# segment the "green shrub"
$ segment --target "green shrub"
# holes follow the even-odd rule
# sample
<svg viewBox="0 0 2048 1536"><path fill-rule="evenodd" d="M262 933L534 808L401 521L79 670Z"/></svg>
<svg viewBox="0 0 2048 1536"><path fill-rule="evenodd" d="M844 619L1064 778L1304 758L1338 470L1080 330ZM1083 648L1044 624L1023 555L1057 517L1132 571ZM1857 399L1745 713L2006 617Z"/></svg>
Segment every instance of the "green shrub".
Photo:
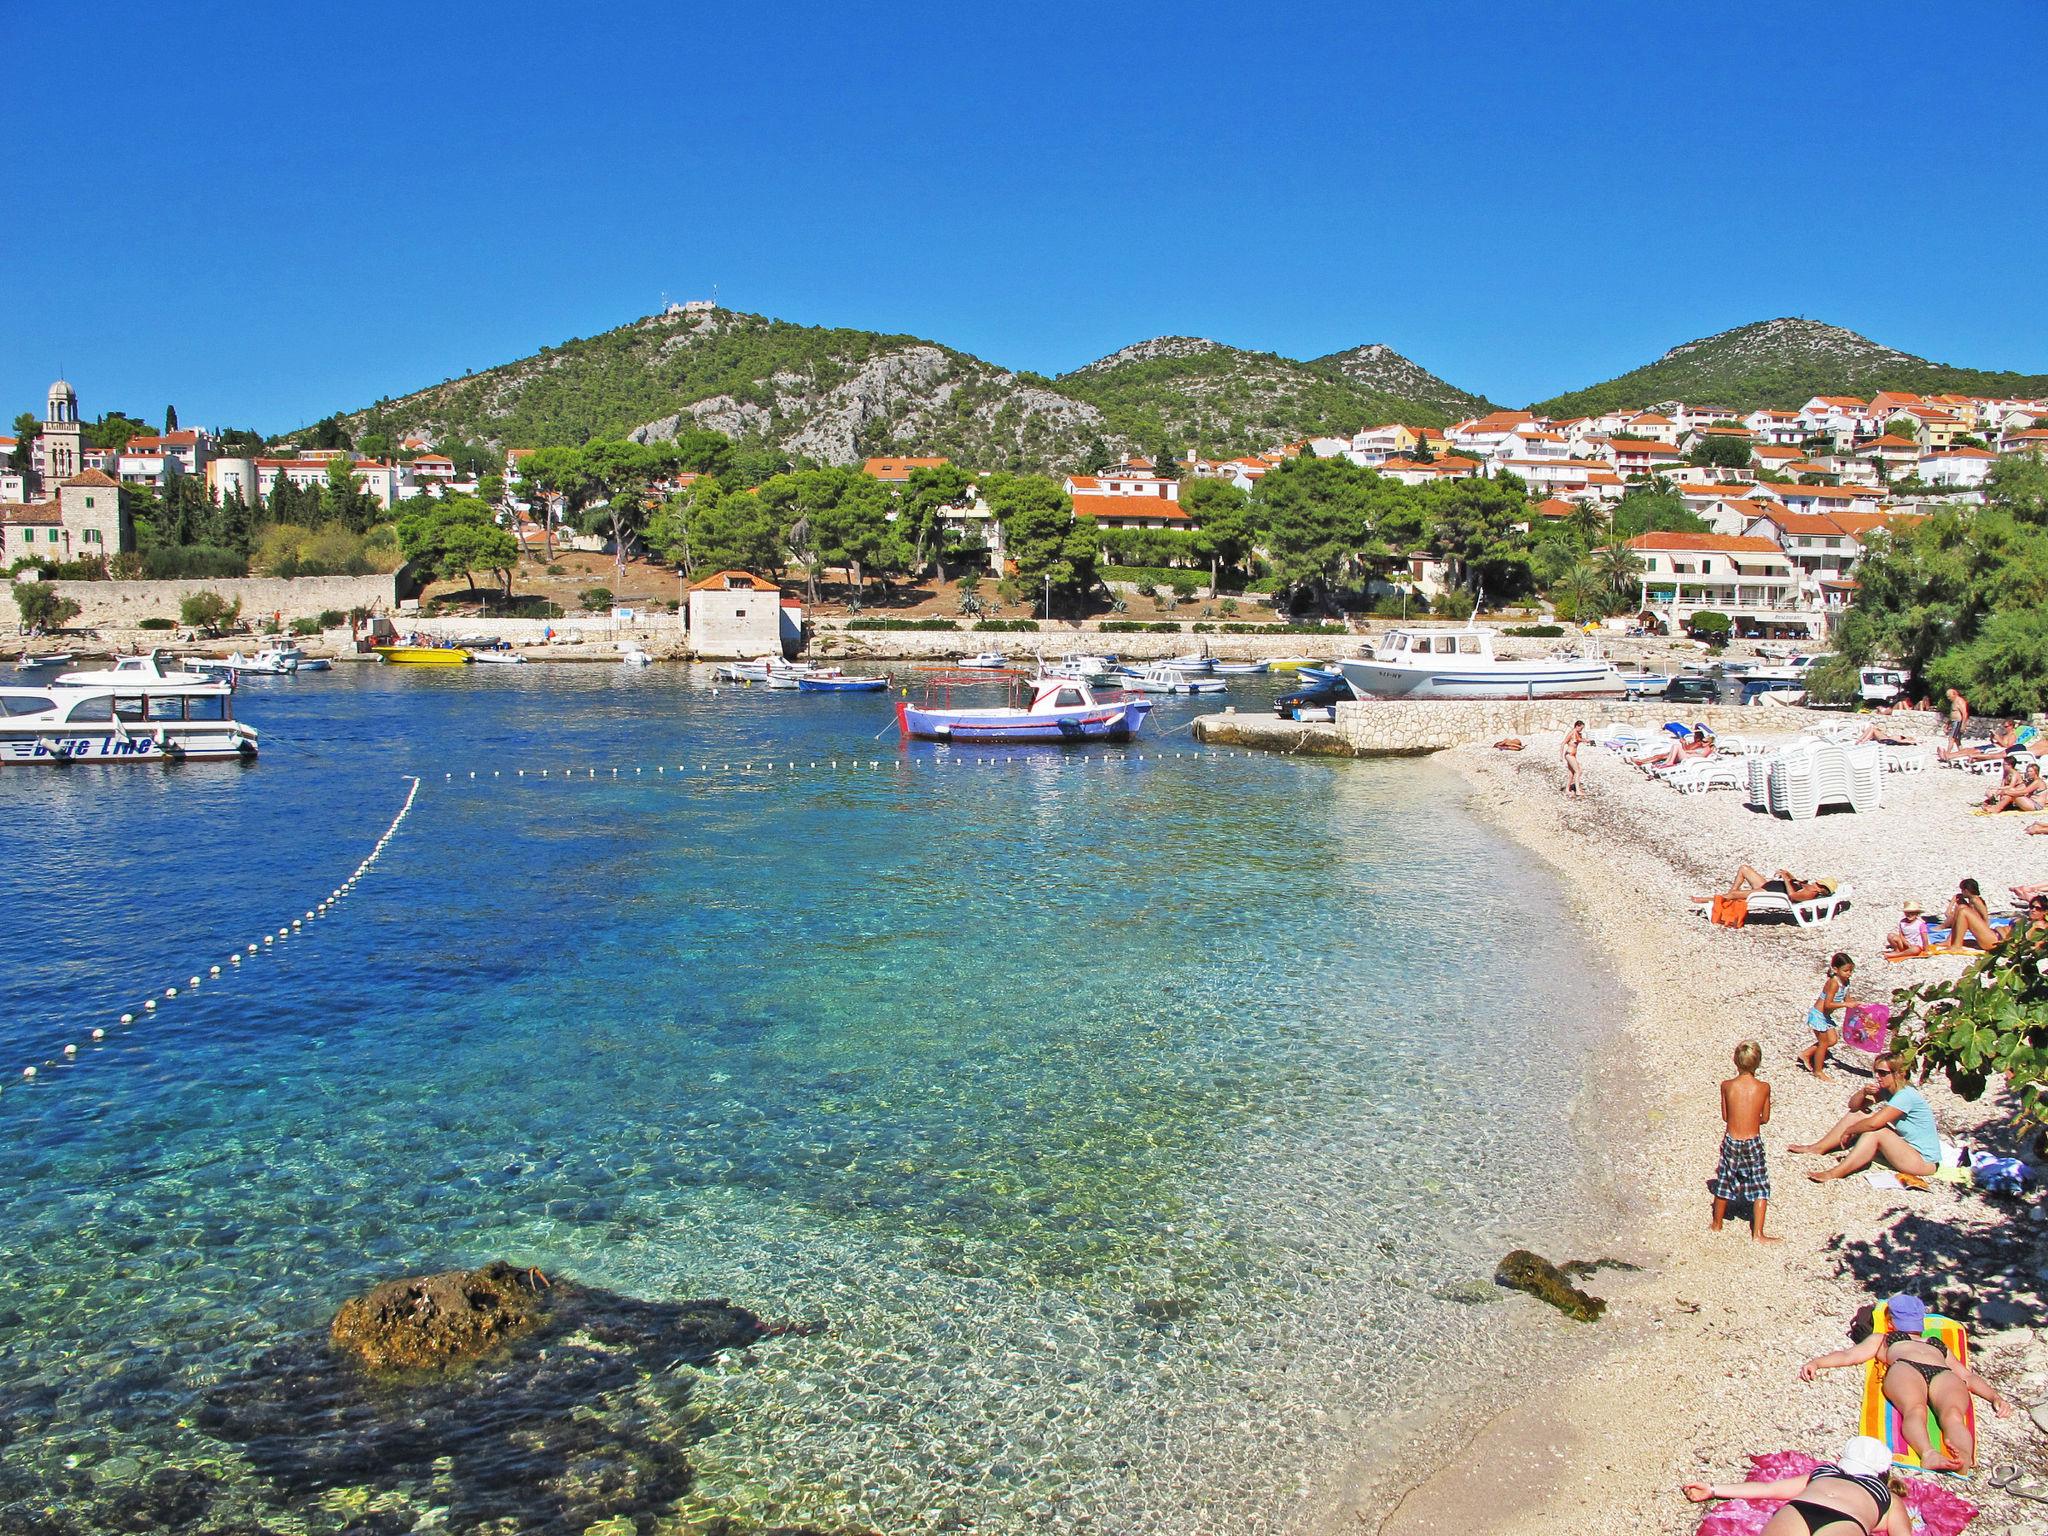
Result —
<svg viewBox="0 0 2048 1536"><path fill-rule="evenodd" d="M316 618L317 627L322 630L341 627L348 622L348 615L339 610L324 610Z"/></svg>
<svg viewBox="0 0 2048 1536"><path fill-rule="evenodd" d="M1260 595L1277 595L1285 589L1286 584L1281 578L1274 576L1264 576L1247 583L1244 589L1247 594Z"/></svg>
<svg viewBox="0 0 2048 1536"><path fill-rule="evenodd" d="M1348 627L1340 623L1311 623L1307 624L1287 623L1229 623L1218 626L1218 632L1226 634L1340 635L1349 633Z"/></svg>
<svg viewBox="0 0 2048 1536"><path fill-rule="evenodd" d="M155 616L139 620L136 627L143 630L154 631L166 631L176 628L176 621L168 617Z"/></svg>
<svg viewBox="0 0 2048 1536"><path fill-rule="evenodd" d="M900 618L853 618L846 621L843 626L848 631L951 631L958 627L953 621L939 618L914 619Z"/></svg>
<svg viewBox="0 0 2048 1536"><path fill-rule="evenodd" d="M299 636L313 636L320 633L322 627L317 619L303 617L292 620L289 627L292 634Z"/></svg>
<svg viewBox="0 0 2048 1536"><path fill-rule="evenodd" d="M1520 638L1559 638L1566 632L1562 626L1554 624L1539 623L1513 626L1504 629L1503 633L1508 636Z"/></svg>
<svg viewBox="0 0 2048 1536"><path fill-rule="evenodd" d="M165 580L219 578L239 578L248 575L248 561L232 551L207 545L158 547L142 557L142 578L152 580Z"/></svg>
<svg viewBox="0 0 2048 1536"><path fill-rule="evenodd" d="M1724 645L1728 639L1733 625L1727 614L1710 610L1703 610L1693 614L1688 622L1687 627L1692 636L1714 646Z"/></svg>
<svg viewBox="0 0 2048 1536"><path fill-rule="evenodd" d="M241 608L239 600L232 602L220 594L209 590L204 590L187 595L180 602L180 622L189 627L216 632L229 628L239 619Z"/></svg>
<svg viewBox="0 0 2048 1536"><path fill-rule="evenodd" d="M1036 633L1039 629L1039 621L1031 619L980 619L972 627L975 632L991 632Z"/></svg>
<svg viewBox="0 0 2048 1536"><path fill-rule="evenodd" d="M551 563L545 567L545 574L554 577L559 577L567 573L564 567L558 563Z"/></svg>
<svg viewBox="0 0 2048 1536"><path fill-rule="evenodd" d="M1177 623L1112 620L1103 623L1100 627L1104 633L1181 633L1181 626Z"/></svg>
<svg viewBox="0 0 2048 1536"><path fill-rule="evenodd" d="M578 594L578 602L585 610L594 612L607 609L613 604L613 594L610 588L598 586L583 591Z"/></svg>

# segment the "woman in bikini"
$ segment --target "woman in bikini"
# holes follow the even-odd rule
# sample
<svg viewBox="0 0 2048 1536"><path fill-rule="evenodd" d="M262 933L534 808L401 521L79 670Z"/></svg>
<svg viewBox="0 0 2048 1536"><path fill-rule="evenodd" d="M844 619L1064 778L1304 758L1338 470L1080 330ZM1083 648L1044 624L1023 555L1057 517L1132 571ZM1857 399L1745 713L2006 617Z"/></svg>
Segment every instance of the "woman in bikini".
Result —
<svg viewBox="0 0 2048 1536"><path fill-rule="evenodd" d="M1972 1395L1988 1401L2000 1418L2010 1417L2016 1410L1990 1383L1950 1355L1943 1341L1923 1335L1927 1311L1919 1297L1902 1294L1889 1299L1891 1331L1880 1334L1871 1329L1854 1347L1821 1355L1801 1365L1800 1380L1811 1381L1820 1370L1863 1365L1875 1359L1884 1365L1883 1393L1896 1410L1905 1437L1927 1470L1965 1472L1975 1466L1975 1446L1970 1432L1967 1408ZM1941 1427L1945 1452L1933 1453L1926 1424L1931 1409ZM1859 1312L1856 1329L1870 1329L1868 1314Z"/></svg>
<svg viewBox="0 0 2048 1536"><path fill-rule="evenodd" d="M1583 798L1579 749L1584 743L1583 720L1576 720L1562 742L1561 752L1567 775L1565 791L1568 797Z"/></svg>
<svg viewBox="0 0 2048 1536"><path fill-rule="evenodd" d="M1696 1504L1721 1499L1786 1499L1763 1527L1760 1536L1871 1536L1880 1531L1887 1536L1913 1536L1904 1496L1904 1484L1890 1475L1892 1460L1888 1446L1872 1437L1858 1436L1849 1441L1836 1461L1819 1465L1810 1474L1764 1482L1748 1482L1728 1485L1692 1483L1683 1486L1684 1495Z"/></svg>
<svg viewBox="0 0 2048 1536"><path fill-rule="evenodd" d="M1957 892L1946 909L1944 921L1951 931L1951 943L1958 946L1970 945L1985 951L1997 947L2002 936L1996 932L1990 920L1988 904L1983 896L1978 881L1971 877L1964 877L1959 883Z"/></svg>

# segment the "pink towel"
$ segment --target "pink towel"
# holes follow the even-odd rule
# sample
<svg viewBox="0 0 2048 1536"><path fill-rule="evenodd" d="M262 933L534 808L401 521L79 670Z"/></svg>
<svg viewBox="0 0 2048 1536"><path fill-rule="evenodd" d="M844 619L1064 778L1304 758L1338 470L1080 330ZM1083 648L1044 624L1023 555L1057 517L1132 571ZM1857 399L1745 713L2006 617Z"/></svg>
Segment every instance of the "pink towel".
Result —
<svg viewBox="0 0 2048 1536"><path fill-rule="evenodd" d="M1978 1511L1975 1506L1934 1481L1908 1477L1906 1502L1924 1536L1957 1536ZM1700 1522L1697 1536L1757 1536L1784 1500L1731 1500L1718 1504ZM1765 1482L1809 1473L1820 1463L1814 1458L1798 1452L1785 1451L1753 1457L1747 1481Z"/></svg>

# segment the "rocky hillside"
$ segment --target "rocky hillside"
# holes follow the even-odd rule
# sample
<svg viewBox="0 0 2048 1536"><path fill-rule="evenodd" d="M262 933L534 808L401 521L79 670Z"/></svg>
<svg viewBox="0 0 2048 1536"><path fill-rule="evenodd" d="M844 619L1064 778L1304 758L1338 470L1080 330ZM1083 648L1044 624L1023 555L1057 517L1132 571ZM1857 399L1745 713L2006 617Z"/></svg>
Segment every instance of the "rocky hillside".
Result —
<svg viewBox="0 0 2048 1536"><path fill-rule="evenodd" d="M1745 410L1765 406L1792 407L1819 393L1866 397L1880 390L2036 395L2048 391L2048 377L1951 367L1890 348L1843 328L1797 317L1757 322L1674 347L1655 362L1617 378L1532 405L1534 411L1563 418L1637 408L1675 399Z"/></svg>
<svg viewBox="0 0 2048 1536"><path fill-rule="evenodd" d="M1351 434L1363 426L1398 420L1424 425L1443 425L1486 404L1480 398L1458 390L1385 347L1369 344L1310 363L1234 348L1198 337L1160 337L1131 346L1059 377L1057 387L1100 408L1112 432L1152 448L1198 445L1205 454L1232 454L1319 433Z"/></svg>
<svg viewBox="0 0 2048 1536"><path fill-rule="evenodd" d="M788 455L843 465L873 454L938 454L982 468L1037 469L1073 464L1086 454L1120 448L1099 410L1036 379L916 337L802 326L738 312L650 316L601 335L545 349L535 356L386 402L343 419L358 432L373 417L388 431L509 446L567 445L603 435L661 439L696 426L774 445Z"/></svg>
<svg viewBox="0 0 2048 1536"><path fill-rule="evenodd" d="M349 428L507 446L567 444L607 435L659 440L698 426L774 447L790 457L844 464L877 454L936 454L984 469L1038 470L1083 467L1125 450L1239 453L1320 432L1343 432L1394 419L1437 425L1485 405L1383 347L1363 347L1308 364L1186 337L1158 338L1123 350L1055 381L1012 371L921 338L796 325L734 311L656 316L344 416Z"/></svg>

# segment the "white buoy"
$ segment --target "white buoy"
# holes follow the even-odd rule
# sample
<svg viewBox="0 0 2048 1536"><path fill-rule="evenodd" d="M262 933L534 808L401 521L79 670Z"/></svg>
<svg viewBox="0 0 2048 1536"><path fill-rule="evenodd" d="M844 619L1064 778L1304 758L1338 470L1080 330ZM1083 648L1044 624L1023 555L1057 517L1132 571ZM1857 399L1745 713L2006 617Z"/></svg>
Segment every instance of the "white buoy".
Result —
<svg viewBox="0 0 2048 1536"><path fill-rule="evenodd" d="M91 1032L91 1038L96 1041L105 1039L105 1030L100 1027L95 1027Z"/></svg>
<svg viewBox="0 0 2048 1536"><path fill-rule="evenodd" d="M199 987L201 983L201 978L196 975L188 979L188 987L193 988Z"/></svg>
<svg viewBox="0 0 2048 1536"><path fill-rule="evenodd" d="M26 1079L34 1079L37 1074L37 1068L30 1066L23 1069L22 1076Z"/></svg>
<svg viewBox="0 0 2048 1536"><path fill-rule="evenodd" d="M133 1020L133 1013L123 1013L120 1018L120 1023L124 1025L132 1024Z"/></svg>
<svg viewBox="0 0 2048 1536"><path fill-rule="evenodd" d="M155 1011L157 1006L156 1000L146 1000L143 1006L146 1012Z"/></svg>
<svg viewBox="0 0 2048 1536"><path fill-rule="evenodd" d="M174 998L179 995L179 989L175 987L168 987L164 994L167 999Z"/></svg>
<svg viewBox="0 0 2048 1536"><path fill-rule="evenodd" d="M269 935L265 935L263 941L264 945L268 946L274 944L274 938Z"/></svg>
<svg viewBox="0 0 2048 1536"><path fill-rule="evenodd" d="M302 920L298 919L293 919L291 926L294 929L300 929L303 925Z"/></svg>
<svg viewBox="0 0 2048 1536"><path fill-rule="evenodd" d="M216 964L209 967L209 975L215 977L221 975L221 970L220 965Z"/></svg>
<svg viewBox="0 0 2048 1536"><path fill-rule="evenodd" d="M247 946L247 953L256 953L258 946L254 943L252 943Z"/></svg>
<svg viewBox="0 0 2048 1536"><path fill-rule="evenodd" d="M67 1057L74 1057L77 1053L77 1046L72 1043L67 1043L63 1048L63 1054Z"/></svg>
<svg viewBox="0 0 2048 1536"><path fill-rule="evenodd" d="M238 965L242 963L242 956L239 952L230 957L230 963L234 965Z"/></svg>

